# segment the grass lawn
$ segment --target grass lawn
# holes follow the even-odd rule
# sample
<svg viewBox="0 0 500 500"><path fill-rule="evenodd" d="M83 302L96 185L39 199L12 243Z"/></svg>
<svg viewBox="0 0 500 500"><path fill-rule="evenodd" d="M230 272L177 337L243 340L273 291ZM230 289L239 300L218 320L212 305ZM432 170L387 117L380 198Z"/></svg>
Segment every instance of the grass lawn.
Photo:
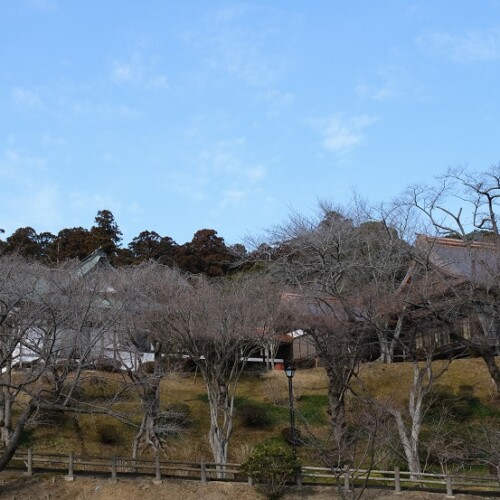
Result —
<svg viewBox="0 0 500 500"><path fill-rule="evenodd" d="M281 431L289 426L288 383L283 371L275 371L260 375L245 374L240 380L237 391L235 427L230 446L230 461L242 462L255 444L269 441L283 441ZM23 437L22 447L50 453L68 453L73 450L76 454L130 456L134 432L133 428L114 419L100 415L47 415L46 423L28 428ZM201 377L190 373L174 373L164 378L161 385L162 407L171 404L189 405L190 425L180 434L167 438L165 449L165 458L183 460L212 459L207 437L209 423L208 406L205 386ZM472 418L492 417L500 419L500 404L494 397L494 388L482 359L463 359L454 361L448 370L436 383L450 392L458 394L464 391L478 402ZM323 369L297 370L293 380L297 412L296 422L298 427L320 435L326 435L328 431L328 417L327 378ZM361 367L360 376L363 387L378 399L404 406L412 379L412 364L383 365L378 363L368 363ZM91 380L97 375L89 373L85 385L86 395L97 403L105 399L122 384L120 374L101 374L107 379L103 385ZM262 409L268 417L265 425L254 427L245 426L241 416L244 407L250 405L256 406ZM140 402L134 393L125 393L116 406L116 410L126 410L138 424L141 419ZM307 450L300 448L299 453L305 462L313 459ZM436 365L443 364L437 360Z"/></svg>

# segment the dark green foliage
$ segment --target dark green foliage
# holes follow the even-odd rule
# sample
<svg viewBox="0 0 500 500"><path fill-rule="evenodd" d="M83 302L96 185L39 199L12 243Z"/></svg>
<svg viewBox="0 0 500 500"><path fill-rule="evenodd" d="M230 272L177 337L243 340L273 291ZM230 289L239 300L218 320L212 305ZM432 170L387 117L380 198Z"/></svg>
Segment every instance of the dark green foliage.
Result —
<svg viewBox="0 0 500 500"><path fill-rule="evenodd" d="M106 423L99 423L96 428L97 434L98 439L101 444L108 445L114 445L119 444L121 438L120 433L115 425L110 424Z"/></svg>
<svg viewBox="0 0 500 500"><path fill-rule="evenodd" d="M437 385L425 400L428 405L428 409L425 418L426 422L432 423L444 418L452 422L464 422L474 418L480 418L498 415L498 410L485 404L478 398L473 395L472 388L462 385L456 393L450 386Z"/></svg>
<svg viewBox="0 0 500 500"><path fill-rule="evenodd" d="M218 236L216 231L212 229L203 229L196 232L193 237L192 241L181 246L178 249L176 260L179 267L184 271L195 274L203 273L211 277L222 276L226 274L230 267L231 263L235 260L235 256L225 244L224 239Z"/></svg>
<svg viewBox="0 0 500 500"><path fill-rule="evenodd" d="M181 427L187 427L191 424L190 413L191 411L189 405L182 403L174 403L166 406L164 414L164 418L170 422Z"/></svg>
<svg viewBox="0 0 500 500"><path fill-rule="evenodd" d="M258 428L265 427L271 424L271 419L266 410L266 409L260 406L252 404L247 404L238 409L238 414L242 421L245 426L251 428Z"/></svg>
<svg viewBox="0 0 500 500"><path fill-rule="evenodd" d="M147 361L142 363L141 362L140 369L141 371L147 374L153 374L155 369L155 362L153 361Z"/></svg>
<svg viewBox="0 0 500 500"><path fill-rule="evenodd" d="M286 481L292 481L300 466L294 454L290 449L274 444L269 444L256 447L252 454L242 466L242 472L252 478L257 484L257 488L269 499L276 499L281 497Z"/></svg>
<svg viewBox="0 0 500 500"><path fill-rule="evenodd" d="M327 423L328 395L302 395L299 401L297 416L305 420L308 424L317 425L322 425Z"/></svg>
<svg viewBox="0 0 500 500"><path fill-rule="evenodd" d="M95 361L94 365L96 370L112 373L117 373L121 371L122 366L120 362L116 360L108 358L100 358Z"/></svg>
<svg viewBox="0 0 500 500"><path fill-rule="evenodd" d="M291 445L293 444L292 439L292 434L291 429L288 425L288 427L284 427L281 432L282 437L285 442ZM295 446L299 446L302 445L301 434L300 429L296 428L294 429L295 433Z"/></svg>

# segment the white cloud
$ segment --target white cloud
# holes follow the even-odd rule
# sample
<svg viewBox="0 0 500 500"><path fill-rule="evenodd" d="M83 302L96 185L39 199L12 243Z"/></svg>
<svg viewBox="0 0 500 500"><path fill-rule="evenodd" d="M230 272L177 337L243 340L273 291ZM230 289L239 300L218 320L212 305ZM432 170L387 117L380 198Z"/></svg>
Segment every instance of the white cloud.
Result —
<svg viewBox="0 0 500 500"><path fill-rule="evenodd" d="M143 59L141 53L136 51L132 55L128 61L113 60L111 67L111 78L114 83L119 84L127 84L149 88L165 88L167 85L167 77L163 74L157 73L151 68L151 64L146 64Z"/></svg>
<svg viewBox="0 0 500 500"><path fill-rule="evenodd" d="M34 8L38 10L47 11L55 10L57 8L57 4L55 0L30 0L30 5Z"/></svg>
<svg viewBox="0 0 500 500"><path fill-rule="evenodd" d="M268 114L271 116L278 116L281 112L292 104L294 100L294 95L290 92L283 92L276 89L270 89L270 90L260 93L257 98L257 102L262 102L267 106L268 110Z"/></svg>
<svg viewBox="0 0 500 500"><path fill-rule="evenodd" d="M500 30L491 30L489 31L470 31L464 34L459 35L455 35L445 32L436 32L424 35L417 38L417 44L426 49L430 50L460 63L466 63L497 60L500 56Z"/></svg>
<svg viewBox="0 0 500 500"><path fill-rule="evenodd" d="M133 119L139 117L141 113L137 110L128 106L122 105L116 106L112 106L108 104L96 104L92 102L84 102L80 101L72 103L72 111L76 114L84 114L108 116L115 116L120 118Z"/></svg>
<svg viewBox="0 0 500 500"><path fill-rule="evenodd" d="M39 231L53 230L60 221L61 212L58 208L61 201L58 184L48 179L46 174L47 166L47 161L43 158L29 156L13 149L9 149L3 152L0 158L0 184L7 186L0 200L0 212L5 220L0 221L7 232L12 232L19 227L30 226Z"/></svg>
<svg viewBox="0 0 500 500"><path fill-rule="evenodd" d="M11 92L11 99L16 106L21 109L31 110L35 110L42 109L43 107L42 101L39 95L36 91L24 89L19 87L14 87Z"/></svg>
<svg viewBox="0 0 500 500"><path fill-rule="evenodd" d="M219 209L223 209L229 206L234 205L238 205L247 197L247 192L243 190L229 189L221 193L221 200L219 204Z"/></svg>
<svg viewBox="0 0 500 500"><path fill-rule="evenodd" d="M42 137L41 142L43 146L50 147L63 147L68 145L68 141L64 137L60 136L53 136L49 134L44 134Z"/></svg>
<svg viewBox="0 0 500 500"><path fill-rule="evenodd" d="M365 138L363 131L376 120L372 117L365 115L344 118L340 114L327 120L323 128L322 133L324 137L322 144L326 149L335 153L345 153L351 150L362 142Z"/></svg>
<svg viewBox="0 0 500 500"><path fill-rule="evenodd" d="M288 62L282 54L277 55L273 53L273 41L278 37L283 19L274 8L258 6L251 4L233 6L215 11L212 15L207 18L208 23L200 28L186 33L183 39L201 51L203 60L210 70L219 73L224 73L252 87L267 87L280 79L287 68Z"/></svg>
<svg viewBox="0 0 500 500"><path fill-rule="evenodd" d="M382 102L387 101L395 97L397 93L395 90L394 86L388 83L386 83L379 87L373 86L366 84L361 84L357 86L355 90L358 95L362 97L366 97L373 100Z"/></svg>
<svg viewBox="0 0 500 500"><path fill-rule="evenodd" d="M229 205L234 206L242 203L258 190L267 173L265 166L249 160L245 138L237 138L230 140L220 140L201 150L194 165L190 168L169 172L166 177L167 187L175 192L196 202L207 201L212 204L218 199L216 211Z"/></svg>

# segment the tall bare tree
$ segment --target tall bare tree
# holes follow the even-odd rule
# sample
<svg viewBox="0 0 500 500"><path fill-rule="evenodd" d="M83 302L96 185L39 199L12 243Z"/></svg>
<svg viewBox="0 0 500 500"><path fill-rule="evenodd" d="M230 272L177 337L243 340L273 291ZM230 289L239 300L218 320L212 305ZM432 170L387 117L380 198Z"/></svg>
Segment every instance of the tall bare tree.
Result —
<svg viewBox="0 0 500 500"><path fill-rule="evenodd" d="M85 369L95 356L101 339L113 331L126 304L117 302L112 296L113 292L107 287L104 272L81 274L78 264L68 263L59 268L51 269L10 256L1 256L0 261L0 391L0 425L3 449L0 455L0 471L6 465L19 445L21 434L30 418L39 410L49 409L64 412L89 413L112 413L111 408L98 407L80 397L82 391L78 391ZM14 376L13 369L23 364L25 368ZM13 419L14 411L19 415Z"/></svg>
<svg viewBox="0 0 500 500"><path fill-rule="evenodd" d="M176 311L170 320L171 332L178 343L179 349L190 357L196 365L206 384L210 414L210 428L208 436L214 459L218 464L227 464L228 448L233 429L234 401L237 383L249 357L260 350L264 339L268 336L274 334L274 324L278 317L280 304L280 294L265 276L250 276L208 281L203 277L191 278L190 287L186 288L176 304Z"/></svg>
<svg viewBox="0 0 500 500"><path fill-rule="evenodd" d="M295 214L284 224L274 229L272 236L275 249L272 269L296 290L295 309L296 328L306 330L327 373L329 382L329 400L332 430L339 440L343 434L345 426L344 409L345 395L352 377L356 372L361 361L373 356L377 348L384 362L392 360L396 339L394 331L400 332L400 325L391 323L392 316L388 312L388 297L398 288L406 269L408 252L406 243L400 238L398 232L390 223L390 216L376 218L368 207L358 200L353 208L333 207L325 203L320 204L318 216L308 217Z"/></svg>
<svg viewBox="0 0 500 500"><path fill-rule="evenodd" d="M439 178L439 184L435 186L414 186L408 189L406 203L416 208L433 226L436 236L452 237L459 241L452 252L450 243L447 254L440 253L439 260L434 259L434 265L441 268L443 279L448 283L449 295L454 295L461 303L460 309L463 319L462 323L452 333L453 337L470 350L472 354L482 357L496 386L497 394L500 394L500 367L495 357L500 353L500 230L498 216L500 193L500 164L480 173L471 173L462 168L452 169L445 175ZM432 256L433 241L429 240L429 252Z"/></svg>
<svg viewBox="0 0 500 500"><path fill-rule="evenodd" d="M179 354L171 333L171 322L179 303L179 298L189 286L184 276L169 267L151 261L119 270L119 282L116 287L120 296L129 297L126 324L121 332L121 341L127 348L124 357L134 353L132 361L121 360L134 390L139 393L141 400L142 420L134 440L132 452L134 459L147 448L151 447L158 454L162 448L164 434L175 430L173 424L167 429L169 417L162 408L160 382L165 373L170 357ZM148 357L143 353L149 353Z"/></svg>

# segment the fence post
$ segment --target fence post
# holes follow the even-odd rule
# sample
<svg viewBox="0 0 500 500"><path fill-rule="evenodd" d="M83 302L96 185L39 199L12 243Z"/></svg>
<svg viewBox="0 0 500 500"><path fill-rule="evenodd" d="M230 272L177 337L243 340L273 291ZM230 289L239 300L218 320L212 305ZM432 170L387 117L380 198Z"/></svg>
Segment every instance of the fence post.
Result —
<svg viewBox="0 0 500 500"><path fill-rule="evenodd" d="M158 452L155 455L155 477L154 482L155 484L159 484L162 483L161 475L160 460L160 456Z"/></svg>
<svg viewBox="0 0 500 500"><path fill-rule="evenodd" d="M111 470L111 480L113 481L117 481L117 464L116 455L113 455L112 457Z"/></svg>
<svg viewBox="0 0 500 500"><path fill-rule="evenodd" d="M401 484L400 469L399 467L395 467L394 470L395 493L401 493Z"/></svg>
<svg viewBox="0 0 500 500"><path fill-rule="evenodd" d="M299 466L296 473L296 484L298 490L302 489L302 471L300 466Z"/></svg>
<svg viewBox="0 0 500 500"><path fill-rule="evenodd" d="M253 483L253 478L250 476L248 476L248 485L253 486L254 482Z"/></svg>
<svg viewBox="0 0 500 500"><path fill-rule="evenodd" d="M447 491L446 496L449 498L454 498L452 484L452 479L450 474L446 474L446 489Z"/></svg>
<svg viewBox="0 0 500 500"><path fill-rule="evenodd" d="M344 488L343 486L344 491L350 491L350 473L349 468L346 468L344 474Z"/></svg>
<svg viewBox="0 0 500 500"><path fill-rule="evenodd" d="M29 448L27 454L27 470L26 475L31 476L33 473L33 453L32 448Z"/></svg>
<svg viewBox="0 0 500 500"><path fill-rule="evenodd" d="M206 464L204 459L201 459L200 466L200 479L203 484L205 484L207 481Z"/></svg>
<svg viewBox="0 0 500 500"><path fill-rule="evenodd" d="M67 481L73 481L74 479L74 455L72 451L69 455L68 460L68 473L65 477L66 482Z"/></svg>

